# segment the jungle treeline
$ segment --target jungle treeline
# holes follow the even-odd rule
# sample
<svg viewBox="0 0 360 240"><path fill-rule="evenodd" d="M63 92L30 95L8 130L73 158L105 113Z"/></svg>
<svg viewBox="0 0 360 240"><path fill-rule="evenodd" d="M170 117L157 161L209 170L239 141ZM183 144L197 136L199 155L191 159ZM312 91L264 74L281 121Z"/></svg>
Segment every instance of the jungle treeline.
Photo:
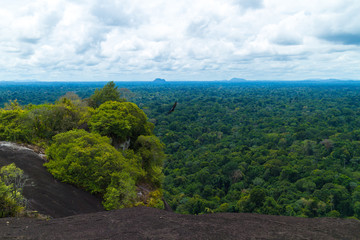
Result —
<svg viewBox="0 0 360 240"><path fill-rule="evenodd" d="M131 102L136 103L155 127L153 132L165 145L166 158L164 162L162 186L165 199L175 211L180 213L197 214L216 212L247 212L280 215L308 217L360 217L360 82L334 82L330 83L312 82L247 82L241 83L211 82L165 83L160 84L150 83L129 84L117 82L117 85ZM85 93L82 97L90 97L86 89L91 89L85 85L79 90ZM168 113L176 100L176 108L170 115ZM90 129L100 134L94 125L90 125Z"/></svg>

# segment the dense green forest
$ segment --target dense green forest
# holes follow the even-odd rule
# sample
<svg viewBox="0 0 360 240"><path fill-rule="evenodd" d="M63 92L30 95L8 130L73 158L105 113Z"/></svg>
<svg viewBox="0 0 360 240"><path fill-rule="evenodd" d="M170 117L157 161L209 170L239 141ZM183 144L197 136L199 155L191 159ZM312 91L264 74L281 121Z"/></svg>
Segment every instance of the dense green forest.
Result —
<svg viewBox="0 0 360 240"><path fill-rule="evenodd" d="M312 217L328 216L337 217L360 217L360 82L255 82L233 83L222 82L154 83L119 83L117 85L130 101L135 102L146 114L155 126L154 133L166 146L165 151L167 155L163 171L165 177L163 181L164 196L174 210L180 213L197 214L211 212L250 212L281 215ZM84 85L73 91L86 98L90 96L96 87ZM167 114L176 100L178 104L173 113ZM39 101L50 102L50 100L39 97Z"/></svg>
<svg viewBox="0 0 360 240"><path fill-rule="evenodd" d="M360 142L359 93L358 88L334 86L260 86L253 87L220 87L200 88L189 91L180 90L179 98L180 103L176 113L169 116L159 115L156 126L157 134L167 144L167 151L171 154L165 166L165 181L164 185L172 205L178 212L198 214L203 212L222 211L234 211L314 217L319 216L359 216L360 193L359 180ZM148 106L152 108L160 102Z"/></svg>

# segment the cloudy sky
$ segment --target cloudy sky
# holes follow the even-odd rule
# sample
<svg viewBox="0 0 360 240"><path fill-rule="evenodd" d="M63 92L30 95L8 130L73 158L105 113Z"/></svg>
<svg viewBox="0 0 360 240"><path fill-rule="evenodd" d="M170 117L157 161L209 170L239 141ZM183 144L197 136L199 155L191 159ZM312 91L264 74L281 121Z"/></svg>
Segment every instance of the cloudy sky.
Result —
<svg viewBox="0 0 360 240"><path fill-rule="evenodd" d="M33 79L51 81L150 80L159 77L169 80L219 80L237 77L252 80L290 80L319 78L360 79L360 1L355 0L112 0L0 0L0 80L16 80Z"/></svg>

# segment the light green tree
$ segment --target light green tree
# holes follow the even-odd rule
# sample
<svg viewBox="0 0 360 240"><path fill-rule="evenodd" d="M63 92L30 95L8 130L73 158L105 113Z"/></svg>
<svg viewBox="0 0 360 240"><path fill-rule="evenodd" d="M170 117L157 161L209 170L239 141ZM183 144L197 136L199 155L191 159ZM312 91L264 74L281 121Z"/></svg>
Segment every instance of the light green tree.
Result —
<svg viewBox="0 0 360 240"><path fill-rule="evenodd" d="M124 207L128 207L134 204L136 195L135 190L135 179L139 179L143 172L136 158L126 158L111 145L108 137L93 133L89 133L84 130L74 130L56 135L53 139L53 144L45 151L50 161L44 164L53 175L59 180L70 183L85 189L95 194L101 194L104 198L104 205L106 209L111 209Z"/></svg>
<svg viewBox="0 0 360 240"><path fill-rule="evenodd" d="M29 129L25 128L23 122L23 120L25 113L21 108L17 108L9 110L0 109L0 140L11 141L15 142L20 141L28 142L30 138L31 135Z"/></svg>

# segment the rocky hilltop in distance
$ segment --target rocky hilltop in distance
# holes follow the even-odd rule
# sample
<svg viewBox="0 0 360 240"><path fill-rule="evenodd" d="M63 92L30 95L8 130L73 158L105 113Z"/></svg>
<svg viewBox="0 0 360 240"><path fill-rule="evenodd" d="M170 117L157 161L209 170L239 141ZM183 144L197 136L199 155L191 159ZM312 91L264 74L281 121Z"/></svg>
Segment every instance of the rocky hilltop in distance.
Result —
<svg viewBox="0 0 360 240"><path fill-rule="evenodd" d="M155 83L165 83L166 81L166 80L161 78L157 78L152 81Z"/></svg>

